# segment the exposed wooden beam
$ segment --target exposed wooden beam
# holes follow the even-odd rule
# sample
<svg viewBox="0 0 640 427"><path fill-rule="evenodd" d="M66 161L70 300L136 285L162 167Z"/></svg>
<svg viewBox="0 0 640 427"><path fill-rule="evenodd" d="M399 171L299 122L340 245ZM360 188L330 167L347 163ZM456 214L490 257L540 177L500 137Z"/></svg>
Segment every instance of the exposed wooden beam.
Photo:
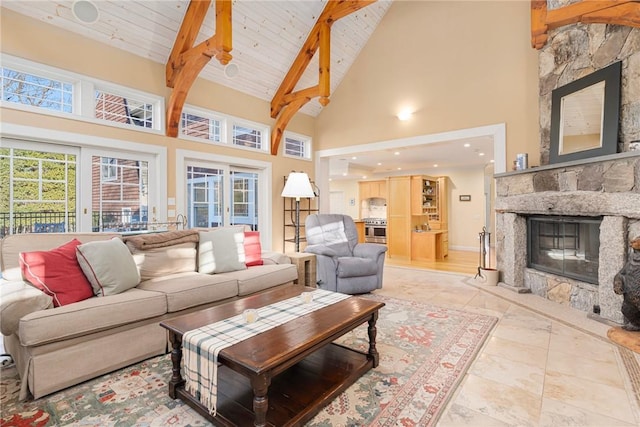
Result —
<svg viewBox="0 0 640 427"><path fill-rule="evenodd" d="M167 86L173 88L169 101L167 111L167 135L174 137L178 134L182 110L188 93L199 74L212 57L216 57L222 65L226 64L233 58L229 52L232 50L231 0L217 0L215 5L216 9L216 34L203 42L194 47L194 43L210 4L211 0L191 0L170 56L166 66L166 74Z"/></svg>
<svg viewBox="0 0 640 427"><path fill-rule="evenodd" d="M177 73L184 65L180 57L192 47L203 23L208 9L211 2L210 0L195 0L190 2L175 41L170 55L166 65L166 81L167 87L174 87L174 80Z"/></svg>
<svg viewBox="0 0 640 427"><path fill-rule="evenodd" d="M546 44L548 30L579 22L586 23L598 23L622 25L640 28L640 0L611 0L605 1L585 0L552 10L548 10L546 0L531 0L531 24L532 46L537 49L541 49Z"/></svg>
<svg viewBox="0 0 640 427"><path fill-rule="evenodd" d="M319 49L319 85L320 99L319 101L322 106L328 105L330 93L330 41L331 29L329 24L325 23L320 26L319 41L320 46Z"/></svg>
<svg viewBox="0 0 640 427"><path fill-rule="evenodd" d="M291 119L297 112L301 108L313 98L309 96L300 96L285 106L278 117L271 133L271 155L277 155L278 148L285 129Z"/></svg>
<svg viewBox="0 0 640 427"><path fill-rule="evenodd" d="M316 52L320 47L319 68L319 92L316 96L320 96L320 102L324 107L329 103L330 87L330 33L331 25L336 21L375 2L377 0L328 0L323 11L317 20L277 91L271 102L271 118L277 118L271 137L271 154L277 154L280 141L285 127L293 116L310 98L302 103L299 96L290 96ZM284 114L287 119L281 119Z"/></svg>

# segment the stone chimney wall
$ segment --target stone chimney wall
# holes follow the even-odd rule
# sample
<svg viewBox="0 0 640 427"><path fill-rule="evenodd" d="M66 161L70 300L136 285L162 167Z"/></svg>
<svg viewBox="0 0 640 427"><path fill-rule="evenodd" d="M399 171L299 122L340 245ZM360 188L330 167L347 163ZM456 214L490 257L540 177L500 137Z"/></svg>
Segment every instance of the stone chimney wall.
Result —
<svg viewBox="0 0 640 427"><path fill-rule="evenodd" d="M618 152L630 151L630 144L635 141L640 142L640 29L626 26L599 24L586 24L578 23L550 31L547 43L540 51L539 64L539 89L540 93L539 108L541 145L540 164L546 166L549 162L552 90L583 77L618 61L622 61L620 124L618 144ZM560 7L575 2L566 0L548 1L550 9Z"/></svg>
<svg viewBox="0 0 640 427"><path fill-rule="evenodd" d="M550 31L547 43L540 51L539 67L540 167L496 175L496 240L497 266L501 273L501 285L519 292L532 292L539 296L591 313L596 306L600 308L602 318L618 323L622 322L621 308L622 297L613 293L612 278L626 262L629 239L640 234L640 29L615 25L578 23ZM566 163L549 165L552 94L553 90L605 67L617 61L622 61L620 120L618 139L618 154ZM599 284L593 285L527 268L526 216L532 214L545 215L599 216L603 218L600 229ZM550 10L576 2L572 0L549 0Z"/></svg>

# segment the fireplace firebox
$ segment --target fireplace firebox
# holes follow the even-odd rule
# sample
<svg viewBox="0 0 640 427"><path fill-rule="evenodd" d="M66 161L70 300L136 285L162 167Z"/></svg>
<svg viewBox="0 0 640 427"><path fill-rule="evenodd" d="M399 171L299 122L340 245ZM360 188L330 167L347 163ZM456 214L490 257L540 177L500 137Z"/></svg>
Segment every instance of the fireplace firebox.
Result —
<svg viewBox="0 0 640 427"><path fill-rule="evenodd" d="M527 216L528 266L534 269L598 285L599 248L600 244L599 240L601 217L536 216Z"/></svg>

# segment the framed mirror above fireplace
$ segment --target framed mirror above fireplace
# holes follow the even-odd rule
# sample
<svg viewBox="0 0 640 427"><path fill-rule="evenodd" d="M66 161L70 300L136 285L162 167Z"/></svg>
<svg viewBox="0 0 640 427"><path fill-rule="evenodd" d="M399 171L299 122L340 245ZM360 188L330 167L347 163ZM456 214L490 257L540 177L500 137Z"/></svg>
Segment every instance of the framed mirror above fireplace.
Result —
<svg viewBox="0 0 640 427"><path fill-rule="evenodd" d="M551 135L549 162L552 164L617 153L620 100L621 72L621 62L619 61L604 68L558 88L552 90Z"/></svg>

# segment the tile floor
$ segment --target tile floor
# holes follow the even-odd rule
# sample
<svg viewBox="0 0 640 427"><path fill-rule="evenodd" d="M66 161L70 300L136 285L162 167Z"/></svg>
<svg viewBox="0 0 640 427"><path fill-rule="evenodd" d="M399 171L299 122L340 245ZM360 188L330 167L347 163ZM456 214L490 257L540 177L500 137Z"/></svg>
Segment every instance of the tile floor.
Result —
<svg viewBox="0 0 640 427"><path fill-rule="evenodd" d="M468 275L386 266L384 276L384 287L378 293L399 298L419 300L435 304L473 310L498 317L498 323L450 401L438 424L441 427L464 426L603 426L640 426L640 356L611 342L606 335L610 326L588 318L584 313L530 294L518 294L500 287L483 285Z"/></svg>

